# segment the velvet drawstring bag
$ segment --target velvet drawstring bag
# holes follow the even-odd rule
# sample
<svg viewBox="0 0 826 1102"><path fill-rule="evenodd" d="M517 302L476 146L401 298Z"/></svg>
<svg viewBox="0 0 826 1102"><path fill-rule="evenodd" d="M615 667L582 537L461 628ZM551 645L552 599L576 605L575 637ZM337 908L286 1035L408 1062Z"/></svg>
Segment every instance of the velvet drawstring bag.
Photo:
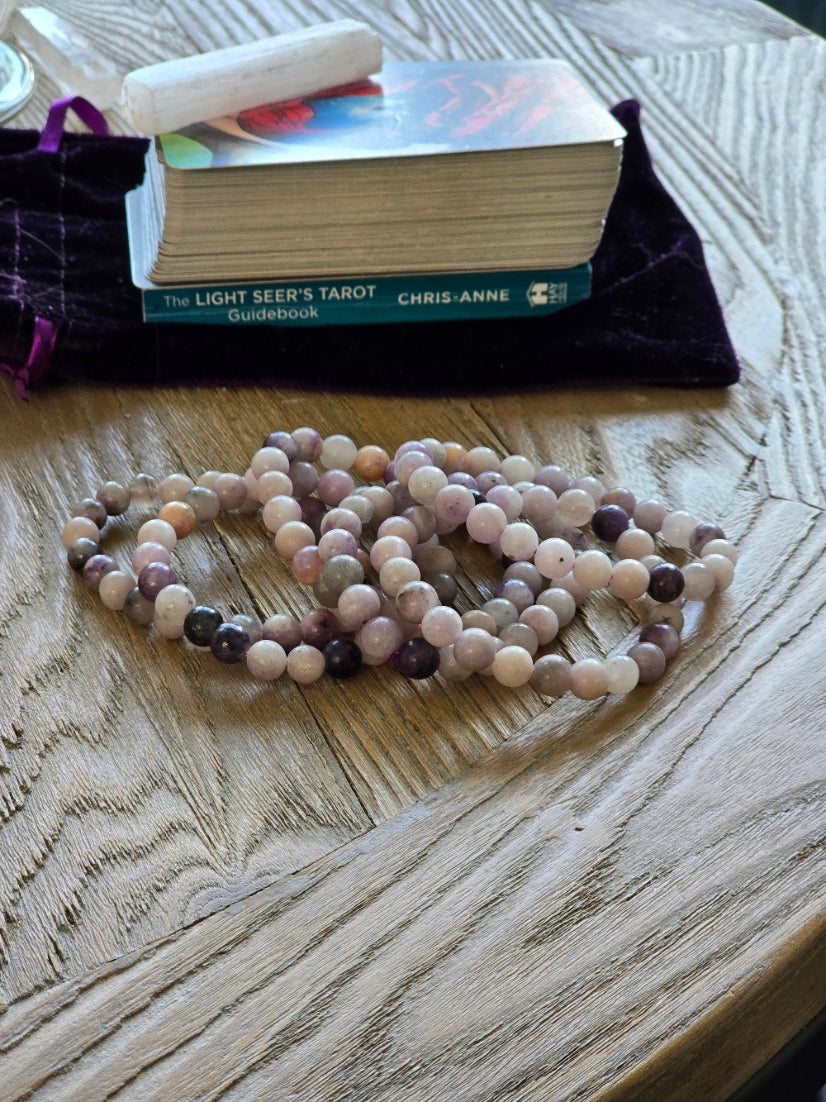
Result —
<svg viewBox="0 0 826 1102"><path fill-rule="evenodd" d="M593 263L592 297L543 317L295 328L264 325L225 326L143 322L140 292L131 284L123 196L142 181L147 139L109 136L104 118L87 102L75 96L55 103L43 132L0 128L0 368L11 376L22 397L33 387L55 382L115 385L280 385L411 394L510 391L568 385L726 386L738 380L739 367L707 269L699 237L655 175L641 130L639 103L629 99L612 111L627 132L619 183ZM63 119L70 106L94 132L63 133Z"/></svg>

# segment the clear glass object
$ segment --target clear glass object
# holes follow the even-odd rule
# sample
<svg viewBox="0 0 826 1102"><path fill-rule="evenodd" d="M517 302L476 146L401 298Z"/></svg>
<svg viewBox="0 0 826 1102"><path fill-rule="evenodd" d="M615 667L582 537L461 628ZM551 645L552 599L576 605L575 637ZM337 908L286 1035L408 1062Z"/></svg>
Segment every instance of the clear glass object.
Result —
<svg viewBox="0 0 826 1102"><path fill-rule="evenodd" d="M0 124L12 117L22 108L32 95L35 84L35 76L33 68L27 57L6 43L0 41Z"/></svg>

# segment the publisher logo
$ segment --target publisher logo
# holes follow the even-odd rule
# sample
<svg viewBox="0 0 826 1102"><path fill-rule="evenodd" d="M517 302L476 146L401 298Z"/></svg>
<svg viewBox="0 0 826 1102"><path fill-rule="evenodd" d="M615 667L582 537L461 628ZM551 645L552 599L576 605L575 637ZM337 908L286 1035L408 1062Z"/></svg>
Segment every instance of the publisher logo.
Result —
<svg viewBox="0 0 826 1102"><path fill-rule="evenodd" d="M567 300L567 283L556 283L533 281L527 289L527 297L529 304L533 307L564 304Z"/></svg>

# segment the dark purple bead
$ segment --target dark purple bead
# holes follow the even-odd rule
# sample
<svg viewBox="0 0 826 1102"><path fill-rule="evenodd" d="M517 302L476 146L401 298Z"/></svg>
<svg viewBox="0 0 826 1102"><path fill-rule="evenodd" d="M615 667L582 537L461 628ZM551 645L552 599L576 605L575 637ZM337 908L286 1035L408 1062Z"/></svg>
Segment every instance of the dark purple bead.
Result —
<svg viewBox="0 0 826 1102"><path fill-rule="evenodd" d="M92 557L103 553L103 547L96 541L85 537L81 537L73 542L67 550L67 562L72 569L79 572L83 571L85 565Z"/></svg>
<svg viewBox="0 0 826 1102"><path fill-rule="evenodd" d="M471 490L474 500L475 504L481 504L486 502L486 498L484 494L477 488Z"/></svg>
<svg viewBox="0 0 826 1102"><path fill-rule="evenodd" d="M300 499L299 504L301 508L301 520L309 526L317 538L319 537L321 523L327 512L327 507L319 498L307 496Z"/></svg>
<svg viewBox="0 0 826 1102"><path fill-rule="evenodd" d="M659 647L663 652L667 660L675 655L679 647L679 635L672 625L662 622L656 622L646 626L641 632L639 638L640 642L649 642Z"/></svg>
<svg viewBox="0 0 826 1102"><path fill-rule="evenodd" d="M644 684L651 683L659 679L665 669L666 659L661 649L652 642L638 642L629 648L628 655L637 663L639 670L639 683Z"/></svg>
<svg viewBox="0 0 826 1102"><path fill-rule="evenodd" d="M248 632L238 624L231 621L225 621L216 627L209 645L212 653L218 660L227 664L240 662L250 648L251 642Z"/></svg>
<svg viewBox="0 0 826 1102"><path fill-rule="evenodd" d="M629 519L627 513L621 506L614 504L606 504L600 506L593 515L591 523L593 532L598 539L608 542L615 542L619 537L629 526Z"/></svg>
<svg viewBox="0 0 826 1102"><path fill-rule="evenodd" d="M174 568L164 562L151 562L142 568L138 576L137 583L141 594L149 600L154 601L163 588L178 583L178 576Z"/></svg>
<svg viewBox="0 0 826 1102"><path fill-rule="evenodd" d="M87 560L83 568L83 579L86 585L94 591L98 591L102 578L108 573L118 568L114 558L105 554L96 554Z"/></svg>
<svg viewBox="0 0 826 1102"><path fill-rule="evenodd" d="M404 643L397 653L397 662L399 670L403 675L411 679L424 679L433 675L438 669L440 662L440 650L420 636L416 636Z"/></svg>
<svg viewBox="0 0 826 1102"><path fill-rule="evenodd" d="M674 565L667 563L660 563L651 570L648 590L648 594L656 601L660 603L668 603L676 599L682 594L684 586L684 578L682 572Z"/></svg>
<svg viewBox="0 0 826 1102"><path fill-rule="evenodd" d="M205 647L209 646L215 631L223 623L223 617L217 610L209 606L196 606L186 616L184 622L184 633L186 638L196 646Z"/></svg>
<svg viewBox="0 0 826 1102"><path fill-rule="evenodd" d="M713 539L726 539L725 534L719 526L708 523L701 523L694 530L689 539L689 548L693 554L699 556L704 546Z"/></svg>
<svg viewBox="0 0 826 1102"><path fill-rule="evenodd" d="M341 633L341 626L337 616L330 608L317 608L307 613L300 621L303 642L322 651L332 639Z"/></svg>
<svg viewBox="0 0 826 1102"><path fill-rule="evenodd" d="M324 648L325 670L331 676L338 679L348 678L354 675L360 670L363 661L361 649L353 640L344 638L334 638Z"/></svg>

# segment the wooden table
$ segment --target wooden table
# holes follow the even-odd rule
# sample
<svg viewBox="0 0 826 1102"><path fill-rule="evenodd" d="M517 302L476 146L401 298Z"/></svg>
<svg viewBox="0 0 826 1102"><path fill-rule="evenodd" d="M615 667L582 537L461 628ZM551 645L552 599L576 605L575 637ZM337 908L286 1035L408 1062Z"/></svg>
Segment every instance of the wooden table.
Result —
<svg viewBox="0 0 826 1102"><path fill-rule="evenodd" d="M369 20L394 58L563 55L606 103L636 95L659 173L699 229L743 369L742 383L723 392L628 388L412 400L274 390L51 389L22 402L2 378L2 615L0 619L0 893L0 1096L10 1099L202 1099L376 1102L726 1098L826 1004L824 680L826 320L826 43L749 0L485 0L293 3L51 0L123 68L344 15ZM591 703L498 688L482 677L457 686L407 683L388 669L364 672L356 682L266 686L132 625L91 598L64 565L59 533L70 503L108 478L214 467L240 471L264 432L303 423L395 446L409 436L459 437L601 475L721 523L742 551L735 586L702 612L691 606L681 649L661 684ZM241 611L304 599L250 524L226 520L187 554L192 588ZM564 641L573 657L616 649L633 639L634 616L596 599ZM55 90L45 78L20 123L39 126Z"/></svg>

